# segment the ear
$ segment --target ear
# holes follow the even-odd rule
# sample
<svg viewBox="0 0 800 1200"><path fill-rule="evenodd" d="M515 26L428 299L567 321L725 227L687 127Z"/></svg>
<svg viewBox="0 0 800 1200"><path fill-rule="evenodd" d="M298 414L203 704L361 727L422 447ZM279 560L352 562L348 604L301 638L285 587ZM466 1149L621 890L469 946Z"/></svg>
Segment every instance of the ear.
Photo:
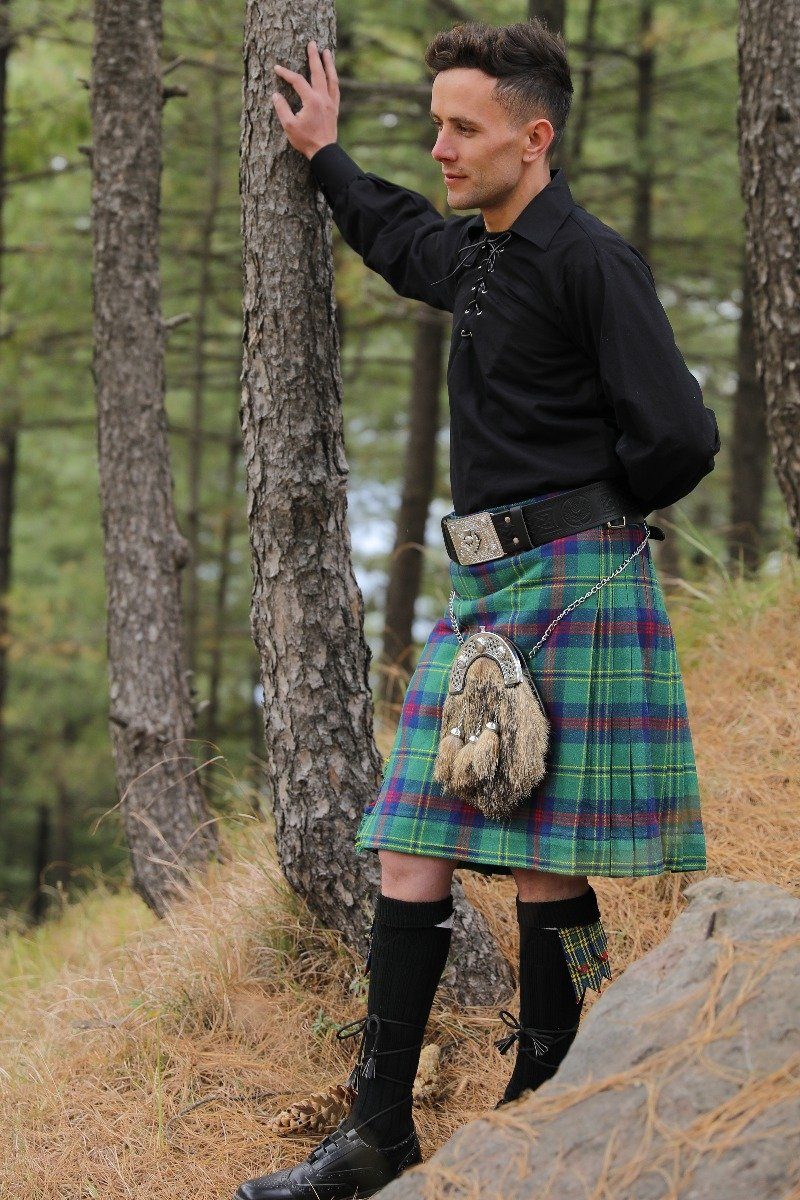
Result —
<svg viewBox="0 0 800 1200"><path fill-rule="evenodd" d="M523 152L523 161L532 162L545 155L554 138L555 134L552 124L546 117L532 119L526 126L526 140Z"/></svg>

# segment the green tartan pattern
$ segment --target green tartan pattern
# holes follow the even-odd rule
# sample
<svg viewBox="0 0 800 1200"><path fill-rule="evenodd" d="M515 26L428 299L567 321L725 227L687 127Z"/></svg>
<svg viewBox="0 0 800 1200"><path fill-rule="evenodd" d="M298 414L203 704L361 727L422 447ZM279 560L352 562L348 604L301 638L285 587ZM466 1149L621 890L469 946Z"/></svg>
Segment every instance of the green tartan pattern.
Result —
<svg viewBox="0 0 800 1200"><path fill-rule="evenodd" d="M598 920L589 924L569 927L559 927L558 931L567 962L576 997L580 1001L586 988L591 987L599 992L602 979L613 979L608 958L607 938L602 922Z"/></svg>
<svg viewBox="0 0 800 1200"><path fill-rule="evenodd" d="M529 664L552 728L546 774L529 800L508 821L491 820L461 800L444 797L433 775L440 733L441 712L458 643L445 612L432 630L410 681L379 795L365 807L356 837L357 851L384 849L446 858L481 871L505 873L515 866L566 874L635 877L673 871L705 870L706 854L696 767L682 680L672 631L649 545L615 578L561 620ZM512 639L526 656L557 613L623 562L645 535L641 524L623 527L590 529L502 559L470 566L450 562L455 612L464 637L484 626Z"/></svg>

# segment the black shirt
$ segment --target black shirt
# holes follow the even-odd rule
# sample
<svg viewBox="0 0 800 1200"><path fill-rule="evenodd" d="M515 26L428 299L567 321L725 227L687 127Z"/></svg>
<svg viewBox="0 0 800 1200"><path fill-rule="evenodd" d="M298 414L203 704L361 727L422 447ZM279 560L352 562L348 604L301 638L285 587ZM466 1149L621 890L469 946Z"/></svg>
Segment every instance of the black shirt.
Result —
<svg viewBox="0 0 800 1200"><path fill-rule="evenodd" d="M524 500L545 492L609 479L627 485L646 514L686 496L713 467L720 440L714 412L703 404L702 390L680 354L645 258L618 233L574 202L562 169L550 170L551 181L533 198L506 231L487 233L482 215L443 217L424 196L361 169L337 142L317 150L309 162L345 241L400 294L454 313L447 377L450 406L450 476L454 510L457 516Z"/></svg>

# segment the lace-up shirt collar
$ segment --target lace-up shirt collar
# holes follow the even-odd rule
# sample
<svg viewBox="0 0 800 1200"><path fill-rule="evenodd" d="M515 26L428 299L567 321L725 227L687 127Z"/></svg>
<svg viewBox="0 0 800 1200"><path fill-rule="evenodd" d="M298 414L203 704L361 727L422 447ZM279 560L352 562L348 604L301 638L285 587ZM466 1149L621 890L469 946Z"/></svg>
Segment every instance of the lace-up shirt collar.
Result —
<svg viewBox="0 0 800 1200"><path fill-rule="evenodd" d="M555 233L575 206L573 198L562 168L550 169L550 182L532 198L511 224L508 231L524 238L542 250L547 249ZM466 235L471 242L487 238L492 241L500 237L504 231L487 231L482 214L477 214L466 227Z"/></svg>

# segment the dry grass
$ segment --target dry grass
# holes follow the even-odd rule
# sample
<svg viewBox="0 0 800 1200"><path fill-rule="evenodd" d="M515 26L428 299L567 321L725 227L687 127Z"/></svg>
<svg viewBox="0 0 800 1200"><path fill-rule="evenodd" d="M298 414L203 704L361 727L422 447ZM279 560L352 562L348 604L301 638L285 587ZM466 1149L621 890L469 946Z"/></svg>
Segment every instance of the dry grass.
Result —
<svg viewBox="0 0 800 1200"><path fill-rule="evenodd" d="M133 897L94 894L32 937L10 934L0 946L0 1195L29 1200L142 1197L159 1200L181 1195L227 1197L240 1179L302 1158L314 1141L287 1142L264 1134L266 1123L286 1102L345 1077L356 1043L336 1041L333 1028L363 1013L358 959L329 931L320 928L282 882L264 827L234 830L237 851L234 860L165 922L157 925ZM706 599L671 600L701 778L711 874L774 882L800 895L800 630L800 571L786 559L778 578L757 584L717 582ZM439 999L428 1034L441 1043L460 1039L444 1063L444 1093L438 1102L420 1106L417 1118L425 1158L467 1120L492 1107L511 1065L490 1047L500 1032L494 1010L454 1010ZM681 889L694 876L667 875L637 880L595 879L616 973L663 938L682 905ZM510 880L464 874L468 894L487 915L506 954L514 960L515 942Z"/></svg>

